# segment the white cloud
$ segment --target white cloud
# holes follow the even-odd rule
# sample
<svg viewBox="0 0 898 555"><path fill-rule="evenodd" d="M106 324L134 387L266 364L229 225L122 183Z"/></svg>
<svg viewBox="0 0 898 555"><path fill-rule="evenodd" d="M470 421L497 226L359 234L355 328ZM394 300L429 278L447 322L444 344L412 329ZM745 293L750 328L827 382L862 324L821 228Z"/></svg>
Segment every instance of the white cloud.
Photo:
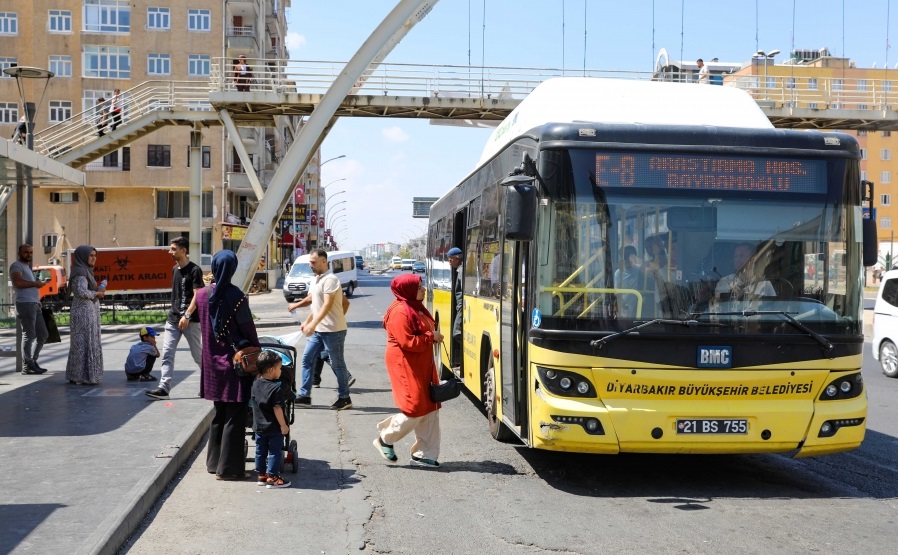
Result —
<svg viewBox="0 0 898 555"><path fill-rule="evenodd" d="M384 129L381 134L389 141L396 143L404 142L409 139L409 135L398 126L395 126Z"/></svg>
<svg viewBox="0 0 898 555"><path fill-rule="evenodd" d="M296 50L300 48L306 44L306 37L297 33L293 32L288 32L285 41L287 48L291 50Z"/></svg>

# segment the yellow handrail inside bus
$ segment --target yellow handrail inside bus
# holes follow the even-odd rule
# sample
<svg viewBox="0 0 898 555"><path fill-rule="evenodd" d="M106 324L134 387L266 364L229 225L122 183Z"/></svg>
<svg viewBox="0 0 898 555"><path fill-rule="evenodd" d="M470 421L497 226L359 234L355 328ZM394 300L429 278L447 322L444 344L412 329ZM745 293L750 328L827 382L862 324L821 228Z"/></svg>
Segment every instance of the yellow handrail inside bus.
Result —
<svg viewBox="0 0 898 555"><path fill-rule="evenodd" d="M641 317L643 301L642 293L636 289L613 288L574 287L553 286L543 287L542 291L551 293L559 296L563 293L578 293L582 295L592 293L632 294L637 297L637 317ZM587 307L587 309L580 313L579 317L584 316L595 304L596 300ZM570 304L569 303L558 310L554 315L559 317ZM574 298L579 298L579 294L578 296Z"/></svg>

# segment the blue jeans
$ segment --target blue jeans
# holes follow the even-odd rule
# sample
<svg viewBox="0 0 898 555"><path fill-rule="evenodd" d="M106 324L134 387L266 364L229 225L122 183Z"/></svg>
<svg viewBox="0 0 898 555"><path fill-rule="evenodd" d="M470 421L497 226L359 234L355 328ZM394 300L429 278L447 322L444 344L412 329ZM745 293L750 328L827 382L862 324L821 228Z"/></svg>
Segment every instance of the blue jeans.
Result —
<svg viewBox="0 0 898 555"><path fill-rule="evenodd" d="M326 348L329 354L332 368L337 378L338 384L338 398L349 398L348 372L344 359L344 346L346 334L346 330L335 332L316 332L308 338L302 357L302 382L299 392L299 396L311 396L310 392L312 387L314 366L322 351Z"/></svg>
<svg viewBox="0 0 898 555"><path fill-rule="evenodd" d="M283 450L284 438L283 434L278 433L264 436L257 434L255 439L256 443L255 468L258 473L265 473L271 476L280 476L280 472L284 457Z"/></svg>

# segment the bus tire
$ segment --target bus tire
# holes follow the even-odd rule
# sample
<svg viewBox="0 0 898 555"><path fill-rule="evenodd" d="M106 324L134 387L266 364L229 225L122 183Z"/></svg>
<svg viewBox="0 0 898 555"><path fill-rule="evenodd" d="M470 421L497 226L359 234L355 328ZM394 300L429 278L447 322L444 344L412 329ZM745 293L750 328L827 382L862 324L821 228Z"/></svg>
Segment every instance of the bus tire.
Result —
<svg viewBox="0 0 898 555"><path fill-rule="evenodd" d="M894 378L898 378L898 349L892 341L884 340L880 346L879 355L880 364L883 372L887 377Z"/></svg>
<svg viewBox="0 0 898 555"><path fill-rule="evenodd" d="M497 384L495 376L493 357L489 356L489 361L484 382L484 404L486 411L490 433L493 438L499 441L504 442L510 441L513 435L504 423L497 417L498 401L496 391Z"/></svg>

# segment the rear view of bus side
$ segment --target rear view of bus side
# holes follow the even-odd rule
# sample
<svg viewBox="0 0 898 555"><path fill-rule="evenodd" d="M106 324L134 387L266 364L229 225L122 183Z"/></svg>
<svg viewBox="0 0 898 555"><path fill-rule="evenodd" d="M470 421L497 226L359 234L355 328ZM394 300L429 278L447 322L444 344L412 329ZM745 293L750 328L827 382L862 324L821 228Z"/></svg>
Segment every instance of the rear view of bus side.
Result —
<svg viewBox="0 0 898 555"><path fill-rule="evenodd" d="M876 259L875 229L863 216L863 207L872 194L872 184L860 180L858 143L845 134L774 129L756 104L741 91L726 87L593 79L553 79L537 87L492 134L477 168L431 207L427 257L431 267L446 264L449 247L462 248L462 265L449 279L429 279L428 300L442 332L448 339L458 318L463 332L439 352L444 374L454 372L485 405L490 433L499 440L516 436L533 448L574 452L729 453L793 452L799 458L856 449L864 438L867 403L862 377L862 267ZM457 271L462 273L463 308L456 311L453 288Z"/></svg>

